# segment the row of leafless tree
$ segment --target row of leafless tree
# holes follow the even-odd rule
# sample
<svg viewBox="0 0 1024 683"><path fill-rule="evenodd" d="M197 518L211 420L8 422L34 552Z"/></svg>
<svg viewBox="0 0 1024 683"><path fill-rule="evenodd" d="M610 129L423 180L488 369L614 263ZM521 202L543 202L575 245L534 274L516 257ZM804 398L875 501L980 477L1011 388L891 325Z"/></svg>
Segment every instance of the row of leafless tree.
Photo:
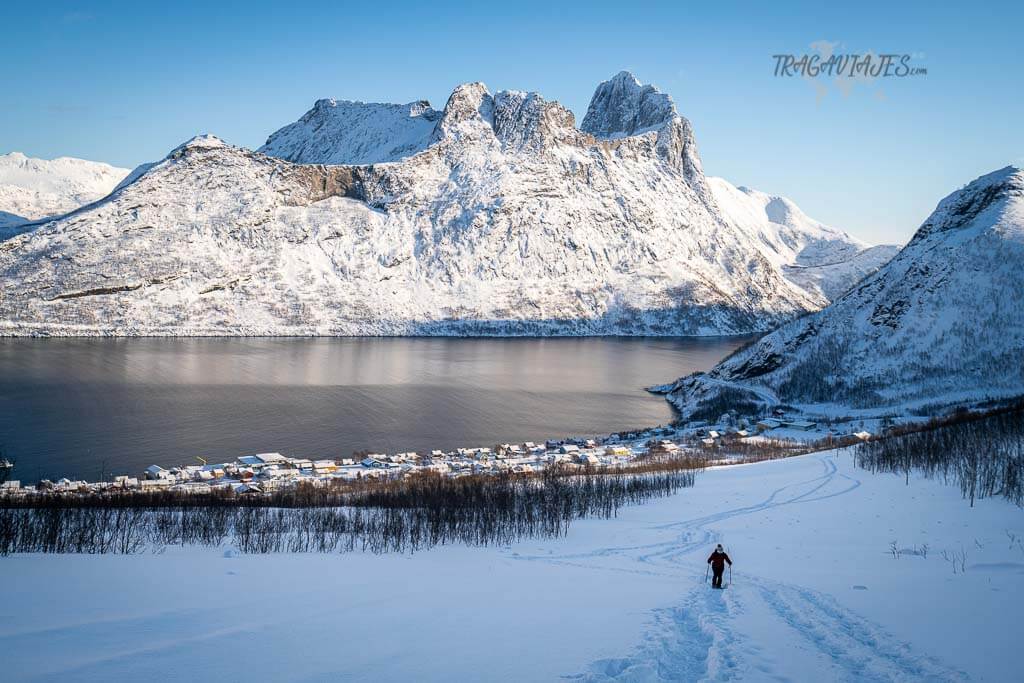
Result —
<svg viewBox="0 0 1024 683"><path fill-rule="evenodd" d="M903 474L908 482L911 472L916 471L958 485L973 507L976 498L1003 496L1018 505L1024 505L1024 407L1017 405L984 413L958 413L946 419L935 421L923 430L896 434L860 445L856 453L857 465L874 472L890 472Z"/></svg>
<svg viewBox="0 0 1024 683"><path fill-rule="evenodd" d="M367 551L372 552L409 552L449 543L476 545L506 544L525 537L556 537L564 534L573 520L588 517L614 517L622 506L672 494L693 484L695 472L701 465L699 460L682 457L654 461L639 468L591 470L549 469L538 475L492 474L452 478L426 473L386 482L359 482L333 487L300 486L292 490L268 495L190 495L178 492L89 496L43 495L20 501L0 498L0 555L22 552L79 553L132 553L177 545L234 546L242 553Z"/></svg>

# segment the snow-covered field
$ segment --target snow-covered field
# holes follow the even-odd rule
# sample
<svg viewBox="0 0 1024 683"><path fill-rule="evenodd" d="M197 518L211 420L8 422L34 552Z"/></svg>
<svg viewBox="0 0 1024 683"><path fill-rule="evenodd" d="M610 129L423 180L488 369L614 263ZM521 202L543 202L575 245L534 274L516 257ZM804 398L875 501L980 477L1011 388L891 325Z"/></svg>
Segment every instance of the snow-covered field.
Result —
<svg viewBox="0 0 1024 683"><path fill-rule="evenodd" d="M855 468L848 450L707 471L692 488L671 498L627 509L615 520L577 522L566 538L487 548L444 547L412 556L334 555L239 556L229 550L178 549L138 556L16 556L0 559L5 598L0 603L0 649L5 680L289 680L546 681L567 677L593 681L616 680L1012 680L1020 677L1017 627L1024 602L1024 547L1006 531L1024 536L1024 513L1001 500L981 500L972 510L955 489L935 482L866 473ZM725 543L736 564L734 582L723 592L704 585L705 558L717 541ZM894 540L899 548L930 547L927 557L905 553L896 560L888 549ZM962 575L941 555L966 552Z"/></svg>

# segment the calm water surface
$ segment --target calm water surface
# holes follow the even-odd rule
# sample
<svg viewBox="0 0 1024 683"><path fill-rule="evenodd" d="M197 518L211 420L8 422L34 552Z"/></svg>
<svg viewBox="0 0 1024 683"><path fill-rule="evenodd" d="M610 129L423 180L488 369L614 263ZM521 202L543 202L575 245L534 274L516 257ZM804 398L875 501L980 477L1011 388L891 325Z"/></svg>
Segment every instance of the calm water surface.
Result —
<svg viewBox="0 0 1024 683"><path fill-rule="evenodd" d="M220 462L254 452L273 451L304 457L339 457L364 449L393 452L596 434L666 422L673 416L664 398L646 393L644 387L708 368L746 340L742 338L445 339L260 339L0 339L0 442L17 464L13 477L25 482L63 476L94 479L121 473L136 474L153 462L166 466L196 462L196 455Z"/></svg>

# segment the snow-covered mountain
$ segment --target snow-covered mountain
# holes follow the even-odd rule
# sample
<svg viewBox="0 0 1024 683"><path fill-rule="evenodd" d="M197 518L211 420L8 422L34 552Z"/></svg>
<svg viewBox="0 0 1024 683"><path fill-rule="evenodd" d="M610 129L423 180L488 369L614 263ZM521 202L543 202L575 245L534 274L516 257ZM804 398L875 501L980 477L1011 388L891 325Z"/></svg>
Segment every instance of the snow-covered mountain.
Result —
<svg viewBox="0 0 1024 683"><path fill-rule="evenodd" d="M12 233L20 226L33 221L64 214L103 197L110 193L129 171L102 163L67 157L50 160L31 158L18 152L0 155L0 238Z"/></svg>
<svg viewBox="0 0 1024 683"><path fill-rule="evenodd" d="M787 278L807 290L831 301L892 258L900 249L895 245L871 246L843 231L824 224L809 217L795 204L787 198L733 185L723 178L709 177L708 181L718 205L726 218L747 232L753 244L760 245L767 257L782 269Z"/></svg>
<svg viewBox="0 0 1024 683"><path fill-rule="evenodd" d="M4 330L13 333L143 334L219 334L598 333L715 334L765 330L794 315L816 308L819 302L794 285L718 211L702 172L690 124L670 107L658 127L647 114L627 120L617 99L603 98L591 107L597 136L575 127L573 113L535 93L504 91L493 95L480 83L457 87L434 125L426 149L392 163L335 166L299 165L202 137L184 145L96 205L0 244L0 277L12 295L0 302ZM369 149L346 143L325 153L394 156L382 137ZM643 87L633 79L618 91L627 99ZM634 119L644 121L644 131L632 136Z"/></svg>
<svg viewBox="0 0 1024 683"><path fill-rule="evenodd" d="M706 178L723 217L745 231L753 244L784 272L785 277L824 302L832 299L888 260L899 248L893 245L872 246L845 233L807 217L794 203L785 198L734 186L720 178ZM272 134L260 152L298 163L341 164L367 164L397 161L423 150L438 140L434 126L443 113L432 109L426 100L402 105L343 101L320 99L300 120ZM671 97L650 85L641 85L631 73L623 71L597 87L580 129L600 139L613 140L656 131L677 114ZM700 163L695 144L689 145L694 157L689 163L700 173Z"/></svg>
<svg viewBox="0 0 1024 683"><path fill-rule="evenodd" d="M0 302L0 331L15 334L728 334L766 330L826 303L824 297L795 285L784 275L785 259L751 238L751 229L725 217L703 172L691 124L677 113L670 97L623 72L598 87L580 129L570 111L536 93L504 91L492 95L481 82L459 86L439 113L424 102L390 105L321 100L299 121L273 134L260 153L234 147L211 137L199 137L177 148L164 161L138 169L106 200L0 244L0 280L12 294Z"/></svg>
<svg viewBox="0 0 1024 683"><path fill-rule="evenodd" d="M982 177L942 200L905 248L886 264L822 311L794 320L719 364L711 372L683 378L669 388L669 397L688 417L716 417L729 406L752 407L779 402L814 410L830 410L829 405L855 409L953 403L1024 395L1024 302L1019 295L1024 289L1024 170L1008 167Z"/></svg>

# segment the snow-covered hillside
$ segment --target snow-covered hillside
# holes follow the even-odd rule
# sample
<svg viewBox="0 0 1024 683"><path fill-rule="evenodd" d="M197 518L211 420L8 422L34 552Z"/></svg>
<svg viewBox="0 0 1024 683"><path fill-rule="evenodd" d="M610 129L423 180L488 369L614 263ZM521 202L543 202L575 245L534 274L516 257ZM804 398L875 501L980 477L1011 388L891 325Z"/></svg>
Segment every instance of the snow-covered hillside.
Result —
<svg viewBox="0 0 1024 683"><path fill-rule="evenodd" d="M871 246L845 232L810 218L791 200L744 187L737 187L722 178L710 177L708 181L718 205L726 218L747 232L752 243L762 246L766 255L783 270L787 278L807 290L832 300L892 258L900 248L895 245Z"/></svg>
<svg viewBox="0 0 1024 683"><path fill-rule="evenodd" d="M729 404L781 402L813 409L883 408L908 404L947 404L1024 394L1024 302L1018 294L1024 290L1024 171L1008 167L981 177L942 200L905 248L889 262L822 311L791 322L705 373L681 379L670 387L669 397L686 415L719 414Z"/></svg>
<svg viewBox="0 0 1024 683"><path fill-rule="evenodd" d="M15 232L17 227L29 222L64 214L103 197L110 193L129 171L102 163L66 157L49 160L30 158L18 152L0 155L0 239Z"/></svg>
<svg viewBox="0 0 1024 683"><path fill-rule="evenodd" d="M728 334L767 329L824 303L791 283L745 232L722 217L704 177L691 126L660 98L631 78L616 88L599 87L587 121L601 121L598 137L575 127L573 113L535 93L504 91L493 95L480 82L457 87L430 133L433 142L420 152L392 163L344 166L299 165L201 137L184 145L128 182L104 202L0 244L0 280L13 295L0 302L0 333L25 334ZM327 155L392 155L384 134L369 147L316 148ZM340 115L362 107L323 107ZM636 117L623 113L640 101ZM433 117L424 104L420 118Z"/></svg>
<svg viewBox="0 0 1024 683"><path fill-rule="evenodd" d="M564 538L477 548L449 545L412 555L332 554L239 555L230 548L170 547L164 552L133 555L16 555L0 559L6 591L0 637L5 681L103 681L124 680L627 681L785 680L798 681L1009 681L1019 679L1019 616L1024 605L1024 525L1020 509L1001 499L983 499L972 509L955 487L910 476L876 475L854 468L848 451L709 470L676 496L621 510L616 519L575 521ZM730 586L713 592L705 581L705 559L719 541L735 561ZM962 555L964 574L945 559Z"/></svg>

